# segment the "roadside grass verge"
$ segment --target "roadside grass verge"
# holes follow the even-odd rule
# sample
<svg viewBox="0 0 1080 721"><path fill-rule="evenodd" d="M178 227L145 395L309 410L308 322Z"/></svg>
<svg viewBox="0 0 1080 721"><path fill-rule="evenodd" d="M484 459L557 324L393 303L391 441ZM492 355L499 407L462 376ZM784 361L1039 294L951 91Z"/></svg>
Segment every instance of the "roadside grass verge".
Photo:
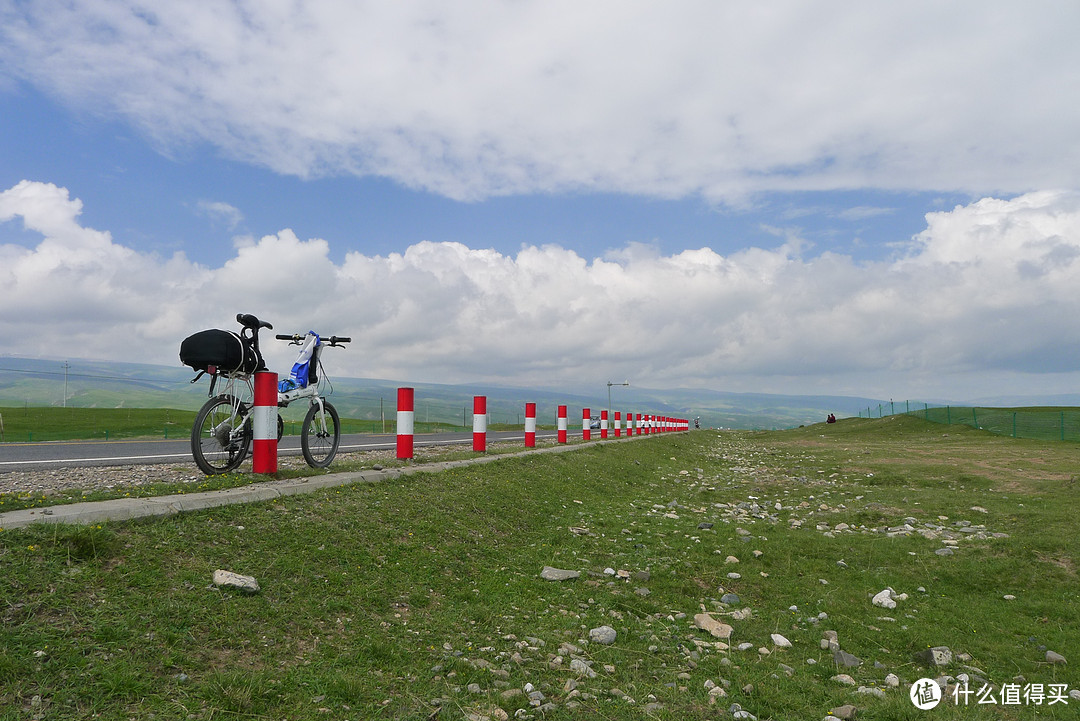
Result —
<svg viewBox="0 0 1080 721"><path fill-rule="evenodd" d="M125 498L143 498L221 490L283 479L311 477L336 472L364 471L374 468L393 468L475 458L486 455L505 455L525 450L519 442L488 442L486 452L482 454L471 451L471 442L458 444L431 446L416 446L413 459L404 460L396 459L393 451L340 453L328 469L314 469L308 466L300 456L284 456L279 459L278 473L272 474L256 474L251 472L252 464L251 455L236 472L206 476L194 466L193 461L183 466L172 464L161 466L163 476L178 469L190 470L184 480L134 483L117 483L114 487L105 489L91 489L67 488L45 492L35 491L0 492L0 513L31 508L42 508L73 503L101 501ZM538 438L536 448L558 445L554 439ZM567 446L582 442L580 438L571 441Z"/></svg>
<svg viewBox="0 0 1080 721"><path fill-rule="evenodd" d="M762 719L820 719L846 702L858 706L858 719L1075 718L1080 703L942 706L928 713L914 708L904 687L886 687L889 672L907 682L975 667L992 683L1060 684L1080 689L1080 602L1076 574L1080 553L1075 527L1077 446L1019 441L890 417L769 433L703 431L524 457L168 518L88 527L42 526L0 533L0 721L29 718L288 719L574 718L635 719L729 718L733 702ZM217 567L257 577L261 592L245 596L213 587L209 580ZM733 626L729 650L692 623L702 609ZM912 656L930 646L949 646L958 660L940 672L923 668ZM825 631L835 631L842 649L864 660L858 668L838 668L820 642ZM908 595L890 610L872 606L870 597L887 587ZM550 583L539 577L544 565L583 572L577 580ZM590 640L590 630L605 624L618 633L611 646ZM543 695L544 712L531 705L525 684ZM1064 655L1071 665L1047 664L1046 649ZM950 535L957 538L952 555L937 555ZM832 680L837 673L850 674L856 688ZM882 689L884 698L855 692L858 687ZM770 634L783 634L792 647L778 648ZM595 677L580 675L576 661L588 664Z"/></svg>

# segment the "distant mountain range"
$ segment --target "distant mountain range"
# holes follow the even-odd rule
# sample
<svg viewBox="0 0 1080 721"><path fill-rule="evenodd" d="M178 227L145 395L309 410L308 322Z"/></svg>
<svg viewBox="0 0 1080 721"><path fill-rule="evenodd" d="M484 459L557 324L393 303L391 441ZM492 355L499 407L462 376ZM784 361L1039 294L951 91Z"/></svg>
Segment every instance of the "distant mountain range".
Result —
<svg viewBox="0 0 1080 721"><path fill-rule="evenodd" d="M181 367L80 360L32 359L0 355L0 406L63 405L66 392L68 406L198 409L207 397L208 379L192 384L193 371ZM612 411L654 413L701 420L703 427L767 429L792 427L823 421L830 412L840 417L854 416L872 407L876 413L880 400L846 396L737 393L703 389L650 389L633 386L612 388ZM446 422L471 427L472 396L485 394L491 423L523 423L524 403L536 401L539 424L554 424L558 405L569 405L570 427L580 427L581 409L587 407L597 414L607 406L607 388L601 387L593 394L474 384L451 385L414 383L416 421ZM396 415L396 392L401 382L358 378L333 378L332 400L343 417L391 421ZM1007 405L1033 405L1013 396ZM1055 405L1042 397L1037 405Z"/></svg>

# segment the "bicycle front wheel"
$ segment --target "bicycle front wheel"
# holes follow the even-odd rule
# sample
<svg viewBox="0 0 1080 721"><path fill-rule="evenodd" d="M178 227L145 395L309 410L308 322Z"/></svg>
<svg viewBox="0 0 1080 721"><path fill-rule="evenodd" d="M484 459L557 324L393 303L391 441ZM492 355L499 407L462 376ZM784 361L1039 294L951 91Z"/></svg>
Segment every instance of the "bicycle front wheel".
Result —
<svg viewBox="0 0 1080 721"><path fill-rule="evenodd" d="M331 463L336 454L340 440L340 426L338 413L332 404L324 400L321 409L317 402L311 405L302 424L301 437L301 447L305 459L310 466L316 468L325 468Z"/></svg>
<svg viewBox="0 0 1080 721"><path fill-rule="evenodd" d="M246 457L252 440L251 424L246 417L247 406L231 396L223 396L210 399L200 410L196 417L191 436L192 453L197 466L207 475L223 474L236 469Z"/></svg>

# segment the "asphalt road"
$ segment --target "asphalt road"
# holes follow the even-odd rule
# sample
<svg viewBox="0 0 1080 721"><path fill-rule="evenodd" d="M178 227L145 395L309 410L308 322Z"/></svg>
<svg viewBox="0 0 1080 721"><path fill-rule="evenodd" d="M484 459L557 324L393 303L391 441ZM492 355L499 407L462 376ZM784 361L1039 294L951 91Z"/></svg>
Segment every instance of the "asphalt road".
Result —
<svg viewBox="0 0 1080 721"><path fill-rule="evenodd" d="M189 462L193 463L189 439L171 440L70 441L66 442L10 443L0 445L0 472L48 470L54 468ZM396 436L392 434L343 434L338 452L390 449L396 448ZM471 443L472 431L455 433L418 434L414 436L414 447ZM279 455L300 455L300 437L286 435L279 443ZM524 440L524 433L517 431L495 432L489 431L487 435L488 442ZM537 438L555 436L557 431L537 431Z"/></svg>

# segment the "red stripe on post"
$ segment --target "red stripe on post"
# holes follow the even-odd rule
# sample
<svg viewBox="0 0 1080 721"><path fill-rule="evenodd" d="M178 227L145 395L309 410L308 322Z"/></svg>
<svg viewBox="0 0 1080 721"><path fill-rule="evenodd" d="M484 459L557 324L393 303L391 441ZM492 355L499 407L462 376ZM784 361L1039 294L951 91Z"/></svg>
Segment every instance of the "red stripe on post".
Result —
<svg viewBox="0 0 1080 721"><path fill-rule="evenodd" d="M413 459L414 439L414 423L415 419L414 408L414 389L410 387L398 388L397 399L397 459Z"/></svg>
<svg viewBox="0 0 1080 721"><path fill-rule="evenodd" d="M277 396L278 377L276 373L268 371L260 371L255 374L253 413L253 472L264 474L276 473L278 468L277 452L278 448L277 431Z"/></svg>

